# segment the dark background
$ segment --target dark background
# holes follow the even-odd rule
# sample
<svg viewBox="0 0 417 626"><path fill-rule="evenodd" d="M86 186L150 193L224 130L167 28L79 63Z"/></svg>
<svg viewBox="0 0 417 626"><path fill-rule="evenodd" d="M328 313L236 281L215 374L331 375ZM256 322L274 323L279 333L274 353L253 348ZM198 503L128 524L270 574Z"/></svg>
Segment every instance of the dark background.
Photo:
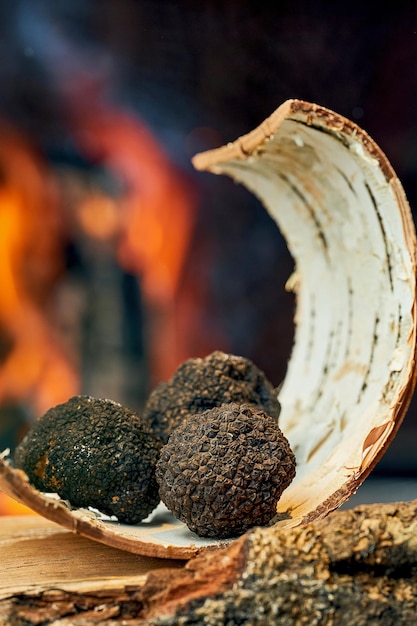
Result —
<svg viewBox="0 0 417 626"><path fill-rule="evenodd" d="M182 279L183 293L192 293L200 307L196 324L189 330L190 357L216 347L252 358L277 385L282 380L291 346L293 301L283 288L292 266L286 247L268 215L251 195L227 179L193 171L191 160L193 153L228 142L253 129L287 98L298 98L322 104L359 123L386 153L403 185L415 215L417 208L417 13L416 2L312 2L191 1L65 0L0 2L0 115L26 133L53 167L71 166L95 174L101 165L93 159L89 161L77 151L67 120L67 90L76 95L78 79L98 88L112 104L136 114L144 120L195 190L198 198L197 219ZM417 475L417 405L414 401L399 434L377 469L378 473ZM68 266L72 271L77 264L77 242L72 242L68 254ZM146 348L141 337L136 337L137 356L146 367Z"/></svg>

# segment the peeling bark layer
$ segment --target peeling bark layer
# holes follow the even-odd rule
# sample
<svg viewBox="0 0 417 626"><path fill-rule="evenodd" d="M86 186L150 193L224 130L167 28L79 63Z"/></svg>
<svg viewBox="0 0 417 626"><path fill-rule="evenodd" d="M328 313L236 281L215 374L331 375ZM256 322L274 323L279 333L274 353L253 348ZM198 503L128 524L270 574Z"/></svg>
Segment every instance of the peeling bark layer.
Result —
<svg viewBox="0 0 417 626"><path fill-rule="evenodd" d="M401 626L415 623L417 612L417 500L409 503L371 505L333 513L326 519L293 529L257 528L223 549L192 558L182 570L167 569L149 573L144 583L98 593L78 593L50 589L41 593L21 594L6 601L0 613L7 624L81 624L122 624L159 626L205 624L211 625L234 624L257 626L276 624L287 626L301 625L340 626Z"/></svg>
<svg viewBox="0 0 417 626"><path fill-rule="evenodd" d="M376 505L335 513L322 521L288 531L269 529L257 529L247 536L244 548L248 552L244 570L237 573L234 585L222 593L192 600L185 608L180 606L169 619L156 613L150 623L154 625L183 624L238 624L265 625L274 623L291 626L296 624L345 626L411 624L416 622L417 610L417 501L405 504Z"/></svg>

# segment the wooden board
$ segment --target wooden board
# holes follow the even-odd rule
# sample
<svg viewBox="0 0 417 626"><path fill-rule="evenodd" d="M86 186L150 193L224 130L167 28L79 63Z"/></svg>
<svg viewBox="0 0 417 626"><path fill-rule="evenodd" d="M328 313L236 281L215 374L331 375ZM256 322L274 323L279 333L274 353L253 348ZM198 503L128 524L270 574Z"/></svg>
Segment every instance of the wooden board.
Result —
<svg viewBox="0 0 417 626"><path fill-rule="evenodd" d="M119 550L83 537L41 517L35 516L0 516L0 548L1 552L0 571L0 601L20 593L37 592L52 588L86 593L107 588L122 588L127 585L141 586L149 571L167 567L180 569L185 561L160 559L141 556Z"/></svg>

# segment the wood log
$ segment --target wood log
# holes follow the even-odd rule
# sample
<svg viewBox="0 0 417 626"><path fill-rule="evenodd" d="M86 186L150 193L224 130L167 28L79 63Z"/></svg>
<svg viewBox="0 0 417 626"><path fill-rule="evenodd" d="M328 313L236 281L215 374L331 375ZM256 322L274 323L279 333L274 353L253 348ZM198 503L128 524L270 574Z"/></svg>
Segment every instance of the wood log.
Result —
<svg viewBox="0 0 417 626"><path fill-rule="evenodd" d="M314 625L327 626L410 625L417 622L417 500L407 503L364 505L350 510L336 511L323 520L291 529L256 528L224 548L195 557L183 567L166 561L130 555L51 526L43 529L45 546L39 536L39 525L52 523L39 521L13 533L2 525L2 569L9 581L0 587L0 624L113 625L118 624L164 626L181 624ZM61 566L66 563L67 575L56 573L53 579L45 575L45 568L57 567L56 553L61 553ZM51 563L51 540L57 549Z"/></svg>
<svg viewBox="0 0 417 626"><path fill-rule="evenodd" d="M175 591L177 581L152 599L148 598L147 623L156 625L205 623L210 624L279 624L291 626L298 624L344 626L411 624L416 623L417 609L416 585L417 581L417 500L411 503L363 506L352 510L334 513L324 520L291 530L257 529L220 554L208 556L192 561L181 574L183 590L185 575L194 581L204 572L203 580L211 578L208 570L212 568L214 576L221 563L224 570L229 569L228 584L218 591L216 581L199 596L197 589L177 597ZM143 591L145 599L148 582Z"/></svg>

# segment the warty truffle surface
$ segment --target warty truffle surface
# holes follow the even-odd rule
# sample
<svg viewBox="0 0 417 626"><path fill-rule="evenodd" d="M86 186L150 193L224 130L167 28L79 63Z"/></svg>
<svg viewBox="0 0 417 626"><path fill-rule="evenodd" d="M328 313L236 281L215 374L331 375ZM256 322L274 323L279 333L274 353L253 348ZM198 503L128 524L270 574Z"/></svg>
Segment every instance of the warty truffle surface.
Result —
<svg viewBox="0 0 417 626"><path fill-rule="evenodd" d="M274 420L263 411L251 405L233 403L216 407L191 417L173 431L167 444L162 448L156 471L162 500L170 511L194 532L203 537L225 538L239 535L255 525L267 525L276 514L277 503L282 493L294 478L296 465L295 457L287 440Z"/></svg>
<svg viewBox="0 0 417 626"><path fill-rule="evenodd" d="M277 420L280 412L276 389L261 370L248 358L216 351L203 358L192 358L185 361L168 381L160 383L150 394L142 414L165 444L173 430L190 416L221 405L233 402L253 404Z"/></svg>
<svg viewBox="0 0 417 626"><path fill-rule="evenodd" d="M55 492L75 507L92 507L108 515L115 515L121 523L136 524L149 515L159 502L158 486L155 476L155 468L161 446L161 442L142 419L131 410L111 400L93 398L89 396L75 396L64 403L53 407L34 423L15 451L15 465L26 472L32 485L42 492Z"/></svg>

